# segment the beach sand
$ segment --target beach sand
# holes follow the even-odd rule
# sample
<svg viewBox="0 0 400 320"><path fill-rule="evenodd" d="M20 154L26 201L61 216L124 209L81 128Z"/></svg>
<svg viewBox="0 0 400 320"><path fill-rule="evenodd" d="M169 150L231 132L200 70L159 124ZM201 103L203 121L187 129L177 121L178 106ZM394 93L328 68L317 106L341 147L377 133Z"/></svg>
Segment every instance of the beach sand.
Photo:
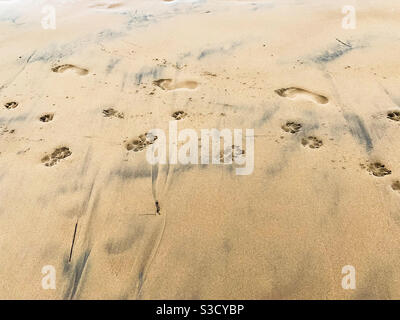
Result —
<svg viewBox="0 0 400 320"><path fill-rule="evenodd" d="M116 1L0 1L0 288L0 299L400 299L400 183L400 121L400 3L396 1L260 1L164 1L158 0ZM132 141L155 127L168 131L169 121L176 121L180 129L254 129L254 171L249 175L236 175L233 165L148 164L145 149L132 149ZM343 5L354 5L358 24L355 29L342 29ZM342 288L342 268L348 264L356 269L356 290ZM42 288L43 266L55 266L56 290ZM49 5L56 9L56 29L42 28L43 8ZM172 79L159 86L161 79Z"/></svg>

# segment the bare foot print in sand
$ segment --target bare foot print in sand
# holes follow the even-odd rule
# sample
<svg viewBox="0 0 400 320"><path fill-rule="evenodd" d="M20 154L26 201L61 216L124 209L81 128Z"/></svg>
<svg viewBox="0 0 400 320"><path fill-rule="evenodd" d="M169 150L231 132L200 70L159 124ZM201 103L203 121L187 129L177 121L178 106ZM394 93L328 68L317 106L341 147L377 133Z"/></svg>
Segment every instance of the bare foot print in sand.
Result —
<svg viewBox="0 0 400 320"><path fill-rule="evenodd" d="M18 103L14 101L10 102L8 102L4 104L4 107L8 109L13 109L17 107L18 105Z"/></svg>
<svg viewBox="0 0 400 320"><path fill-rule="evenodd" d="M122 5L122 3L118 2L109 3L105 3L101 2L103 3L97 3L89 5L90 8L104 8L109 9L118 7Z"/></svg>
<svg viewBox="0 0 400 320"><path fill-rule="evenodd" d="M112 108L107 108L109 109L104 109L103 112L104 117L116 117L122 119L124 118L124 113L118 111Z"/></svg>
<svg viewBox="0 0 400 320"><path fill-rule="evenodd" d="M303 138L301 142L303 146L307 146L312 149L316 149L321 147L323 144L322 140L318 139L319 138L312 136L310 136L306 138Z"/></svg>
<svg viewBox="0 0 400 320"><path fill-rule="evenodd" d="M302 127L303 126L299 123L289 121L285 123L287 124L282 125L282 127L281 127L284 131L289 133L294 134L298 132L299 132Z"/></svg>
<svg viewBox="0 0 400 320"><path fill-rule="evenodd" d="M54 114L50 113L42 115L39 119L41 122L49 122L53 120L54 116Z"/></svg>
<svg viewBox="0 0 400 320"><path fill-rule="evenodd" d="M51 70L54 72L58 73L62 73L68 70L72 70L76 72L77 74L82 75L87 75L89 71L87 69L81 68L71 64L64 64L52 68Z"/></svg>
<svg viewBox="0 0 400 320"><path fill-rule="evenodd" d="M177 111L173 113L172 116L173 118L177 120L181 120L185 118L187 115L187 113L183 111Z"/></svg>
<svg viewBox="0 0 400 320"><path fill-rule="evenodd" d="M391 111L387 113L387 118L394 121L400 121L400 111Z"/></svg>
<svg viewBox="0 0 400 320"><path fill-rule="evenodd" d="M188 89L192 90L197 88L199 84L195 81L187 80L188 81L175 82L174 83L172 79L161 79L153 81L153 84L159 87L164 90L171 90L184 89Z"/></svg>
<svg viewBox="0 0 400 320"><path fill-rule="evenodd" d="M391 186L393 190L399 192L400 194L400 181L398 180L397 180L393 182Z"/></svg>
<svg viewBox="0 0 400 320"><path fill-rule="evenodd" d="M379 162L375 162L367 165L367 171L377 177L382 177L386 175L390 175L391 174L391 170L387 169L384 164L383 164Z"/></svg>
<svg viewBox="0 0 400 320"><path fill-rule="evenodd" d="M147 146L152 144L157 140L157 136L147 133L140 135L139 137L135 139L131 142L126 144L126 148L128 151L132 151L137 152L144 150Z"/></svg>
<svg viewBox="0 0 400 320"><path fill-rule="evenodd" d="M55 149L51 155L47 155L42 158L41 161L43 163L48 167L53 166L63 159L64 159L70 156L72 153L68 147L62 147Z"/></svg>
<svg viewBox="0 0 400 320"><path fill-rule="evenodd" d="M293 87L289 87L291 88L284 88L276 90L275 91L279 96L284 97L291 99L295 99L300 98L306 99L318 104L325 104L329 102L328 98L322 95L317 94L304 89Z"/></svg>

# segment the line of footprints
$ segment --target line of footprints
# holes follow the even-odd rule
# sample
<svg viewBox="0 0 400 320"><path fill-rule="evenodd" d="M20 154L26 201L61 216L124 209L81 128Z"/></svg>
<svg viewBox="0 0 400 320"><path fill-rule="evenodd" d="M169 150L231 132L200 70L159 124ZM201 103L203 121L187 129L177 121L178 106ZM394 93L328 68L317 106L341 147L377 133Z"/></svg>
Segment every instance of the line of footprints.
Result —
<svg viewBox="0 0 400 320"><path fill-rule="evenodd" d="M330 100L326 97L301 88L293 87L288 88L282 88L275 91L279 96L290 99L305 99L313 102L317 104L327 104ZM174 90L183 88L192 90L197 88L198 83L194 81L187 81L175 83L172 79L160 79L152 82L154 86L159 87L163 90ZM157 137L147 133L145 133L126 143L125 146L128 151L138 152L143 150L157 140ZM40 160L45 166L50 167L55 165L62 160L72 155L71 150L65 146L56 148L51 154L47 154ZM391 170L387 169L384 164L377 162L369 163L359 165L376 177L382 177L391 174ZM50 69L56 73L62 73L69 70L83 76L90 72L86 69L70 64L63 64ZM301 139L301 144L312 149L317 149L323 146L323 141L315 136L308 136ZM292 134L296 134L303 128L302 124L294 121L288 121L280 127L286 132ZM102 111L104 117L124 119L124 113L118 111L110 107ZM400 111L395 110L387 112L387 118L393 121L400 121ZM182 120L189 115L184 111L180 110L174 112L171 116L177 120ZM45 113L38 118L42 122L48 122L52 121L54 117L54 113ZM4 104L4 107L9 110L16 109L20 104L15 101L11 101ZM400 181L397 180L392 183L392 189L400 192ZM245 153L242 149L241 153Z"/></svg>
<svg viewBox="0 0 400 320"><path fill-rule="evenodd" d="M328 98L325 97L300 88L290 87L292 88L285 88L276 90L275 92L282 97L294 99L301 97L319 104L325 104L329 102ZM367 160L367 164L360 164L361 168L365 169L373 175L377 177L383 177L392 173L392 171L385 167L385 165L379 162L375 162L371 163ZM302 146L307 146L312 149L320 148L323 144L322 140L314 136L309 136L301 139ZM302 128L302 124L292 121L288 121L280 127L286 132L291 134L295 134L299 132ZM393 121L400 121L400 111L387 111L387 118ZM392 189L400 192L400 181L396 180L391 184Z"/></svg>

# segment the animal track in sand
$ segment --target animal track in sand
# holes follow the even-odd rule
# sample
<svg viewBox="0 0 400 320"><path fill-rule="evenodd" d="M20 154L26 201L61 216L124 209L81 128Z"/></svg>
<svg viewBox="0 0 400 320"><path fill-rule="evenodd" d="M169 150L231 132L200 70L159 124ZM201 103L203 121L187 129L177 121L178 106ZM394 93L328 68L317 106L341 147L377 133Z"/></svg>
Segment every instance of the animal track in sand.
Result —
<svg viewBox="0 0 400 320"><path fill-rule="evenodd" d="M58 73L62 73L68 70L74 70L77 74L82 75L87 75L89 71L87 69L81 68L71 64L64 64L52 68L51 70L54 72Z"/></svg>
<svg viewBox="0 0 400 320"><path fill-rule="evenodd" d="M49 122L53 120L54 116L54 114L50 113L42 115L39 119L41 122Z"/></svg>
<svg viewBox="0 0 400 320"><path fill-rule="evenodd" d="M190 80L178 82L173 82L173 80L171 79L161 79L153 81L153 84L161 88L161 89L171 91L169 90L185 89L195 90L198 86L198 82Z"/></svg>
<svg viewBox="0 0 400 320"><path fill-rule="evenodd" d="M72 153L68 147L59 147L61 148L57 148L49 155L44 156L41 160L41 162L45 164L45 166L49 166L47 167L53 166L59 162L59 161L68 157L72 154Z"/></svg>
<svg viewBox="0 0 400 320"><path fill-rule="evenodd" d="M217 74L207 71L206 71L201 74L204 76L217 77Z"/></svg>
<svg viewBox="0 0 400 320"><path fill-rule="evenodd" d="M321 147L323 144L322 140L318 139L319 138L312 136L310 136L306 138L303 138L301 142L303 146L307 146L312 149L316 149Z"/></svg>
<svg viewBox="0 0 400 320"><path fill-rule="evenodd" d="M400 121L400 111L389 111L387 114L387 118L394 121Z"/></svg>
<svg viewBox="0 0 400 320"><path fill-rule="evenodd" d="M124 113L118 111L112 108L107 108L109 109L104 109L103 112L104 117L116 117L122 119L124 118Z"/></svg>
<svg viewBox="0 0 400 320"><path fill-rule="evenodd" d="M391 170L387 169L384 164L383 164L379 162L373 162L375 163L370 163L367 167L367 171L378 177L382 177L386 175L390 175L391 174Z"/></svg>
<svg viewBox="0 0 400 320"><path fill-rule="evenodd" d="M229 161L230 163L230 160L234 161L235 159L236 158L240 156L245 154L245 151L243 150L238 146L232 145L231 149L230 147L229 147L225 149L226 150L220 152L220 162L224 163Z"/></svg>
<svg viewBox="0 0 400 320"><path fill-rule="evenodd" d="M157 140L157 136L155 136L149 133L144 133L146 134L142 134L131 142L126 144L126 149L129 151L133 150L131 151L138 152L144 150L147 146L152 144Z"/></svg>
<svg viewBox="0 0 400 320"><path fill-rule="evenodd" d="M6 134L6 133L13 134L15 133L15 129L11 129L10 131L7 127L2 127L4 126L0 125L0 136Z"/></svg>
<svg viewBox="0 0 400 320"><path fill-rule="evenodd" d="M13 109L17 107L18 105L18 103L14 101L10 102L8 102L4 104L4 107L8 109Z"/></svg>
<svg viewBox="0 0 400 320"><path fill-rule="evenodd" d="M302 98L312 101L318 104L325 104L329 102L329 99L325 96L314 93L307 90L295 87L291 87L289 88L282 88L274 91L279 95L279 96L284 97L291 99Z"/></svg>
<svg viewBox="0 0 400 320"><path fill-rule="evenodd" d="M181 120L185 118L187 115L187 113L183 111L177 111L173 113L172 116L174 118L177 120Z"/></svg>
<svg viewBox="0 0 400 320"><path fill-rule="evenodd" d="M400 192L400 181L398 180L397 180L393 182L391 186L394 191Z"/></svg>
<svg viewBox="0 0 400 320"><path fill-rule="evenodd" d="M289 133L294 134L298 132L299 132L302 127L302 124L290 121L289 121L285 123L287 124L282 125L281 127L284 131Z"/></svg>

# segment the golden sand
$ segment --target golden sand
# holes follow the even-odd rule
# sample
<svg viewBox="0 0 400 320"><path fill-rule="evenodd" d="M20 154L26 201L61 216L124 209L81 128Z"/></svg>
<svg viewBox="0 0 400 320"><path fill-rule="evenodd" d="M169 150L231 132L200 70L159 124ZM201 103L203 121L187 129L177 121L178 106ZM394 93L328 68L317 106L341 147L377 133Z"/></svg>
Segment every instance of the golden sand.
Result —
<svg viewBox="0 0 400 320"><path fill-rule="evenodd" d="M400 3L396 1L302 1L178 1L146 0L126 1L0 1L0 284L0 299L400 299L400 138L400 90ZM150 165L146 159L146 133L153 128L167 129L171 120L177 121L179 129L236 128L255 130L254 173L241 177L228 165ZM357 11L357 28L342 29L342 5L354 5ZM342 267L348 265L355 266L357 289L342 289ZM56 289L42 289L42 267L49 265L56 269ZM56 15L56 29L43 29L44 6L53 5Z"/></svg>

